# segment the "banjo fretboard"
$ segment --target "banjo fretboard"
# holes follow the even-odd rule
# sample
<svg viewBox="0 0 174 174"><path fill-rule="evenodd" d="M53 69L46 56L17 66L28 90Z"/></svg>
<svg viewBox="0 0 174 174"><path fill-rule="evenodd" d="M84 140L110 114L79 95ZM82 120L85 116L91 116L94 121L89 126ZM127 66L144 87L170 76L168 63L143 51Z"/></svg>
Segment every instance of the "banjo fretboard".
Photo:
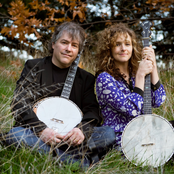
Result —
<svg viewBox="0 0 174 174"><path fill-rule="evenodd" d="M61 92L61 97L68 99L69 99L69 98L73 84L75 77L78 65L80 59L80 55L79 53L76 59L72 64L73 65L71 65L66 78L65 83L63 87L62 94Z"/></svg>
<svg viewBox="0 0 174 174"><path fill-rule="evenodd" d="M82 49L79 54L78 54L76 59L75 59L71 65L66 78L65 83L63 87L62 94L61 92L61 97L68 99L69 99L71 91L74 81L78 66L80 59L80 57L83 51L84 50ZM86 39L83 43L83 49L84 47L85 43L86 45Z"/></svg>
<svg viewBox="0 0 174 174"><path fill-rule="evenodd" d="M143 96L144 100L143 109L144 114L152 114L151 98L151 76L149 73L148 76L147 74L145 78L144 91L144 98ZM145 22L141 23L141 25L143 29L142 35L143 37L143 47L149 47L150 44L149 43L151 33L150 28L152 25L152 23L148 21L143 21Z"/></svg>

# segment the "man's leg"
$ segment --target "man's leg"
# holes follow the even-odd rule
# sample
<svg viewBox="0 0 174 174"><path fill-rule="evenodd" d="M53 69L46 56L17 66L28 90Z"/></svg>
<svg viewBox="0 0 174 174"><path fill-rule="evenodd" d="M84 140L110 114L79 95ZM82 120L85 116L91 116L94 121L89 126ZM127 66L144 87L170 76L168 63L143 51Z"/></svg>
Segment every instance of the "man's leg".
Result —
<svg viewBox="0 0 174 174"><path fill-rule="evenodd" d="M108 126L103 126L101 127L94 127L94 130L90 138L87 143L89 148L92 153L90 155L93 162L94 163L98 162L101 158L104 155L111 149L112 149L116 142L116 139L114 130Z"/></svg>
<svg viewBox="0 0 174 174"><path fill-rule="evenodd" d="M64 161L72 163L78 162L81 163L81 159L75 158L71 155L68 155L63 151L59 149L58 148L54 149L53 148L45 143L33 133L33 131L29 129L21 127L13 127L9 132L6 137L6 143L9 145L14 145L18 148L23 147L21 146L29 147L34 150L35 149L41 153L47 153L47 154L53 151L54 150L54 151L61 161ZM84 159L82 166L84 167L88 167L90 165L88 159Z"/></svg>
<svg viewBox="0 0 174 174"><path fill-rule="evenodd" d="M21 127L13 127L8 133L6 137L6 143L9 145L13 145L17 147L18 148L19 146L19 148L23 146L32 148L33 150L35 149L40 152L43 153L49 153L51 151L51 147L46 144L35 135L30 129Z"/></svg>

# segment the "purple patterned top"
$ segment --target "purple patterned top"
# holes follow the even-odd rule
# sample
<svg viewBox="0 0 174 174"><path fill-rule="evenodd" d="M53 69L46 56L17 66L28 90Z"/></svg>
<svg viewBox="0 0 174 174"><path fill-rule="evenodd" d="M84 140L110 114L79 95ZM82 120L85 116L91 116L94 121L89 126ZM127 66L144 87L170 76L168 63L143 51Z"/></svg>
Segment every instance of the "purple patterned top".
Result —
<svg viewBox="0 0 174 174"><path fill-rule="evenodd" d="M129 86L125 80L116 80L109 74L105 72L102 73L98 75L96 82L96 91L98 100L104 119L103 127L104 126L110 126L119 135L116 134L116 144L120 145L121 138L121 134L128 123L130 121L135 117L141 114L142 114L143 100L143 91L140 89L136 87L134 88L135 84L135 78L131 78L133 88L131 91L129 87ZM152 107L158 107L165 101L166 95L163 85L159 82L155 85L153 85L154 89L152 91L151 89L152 101Z"/></svg>

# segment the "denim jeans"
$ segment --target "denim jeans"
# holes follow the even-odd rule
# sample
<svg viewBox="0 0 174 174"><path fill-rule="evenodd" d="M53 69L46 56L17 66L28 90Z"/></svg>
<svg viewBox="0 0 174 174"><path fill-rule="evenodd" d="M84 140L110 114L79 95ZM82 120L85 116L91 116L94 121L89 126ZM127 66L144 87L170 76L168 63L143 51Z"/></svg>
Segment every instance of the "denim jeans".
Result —
<svg viewBox="0 0 174 174"><path fill-rule="evenodd" d="M31 129L20 127L13 127L8 133L6 137L6 143L9 145L14 145L18 148L23 147L21 146L29 147L34 150L36 150L41 153L49 153L53 150L51 146L45 143L38 137L37 137ZM94 127L94 130L88 142L89 146L89 147L93 147L93 143L94 143L97 151L97 153L104 152L104 150L106 154L108 148L113 146L115 142L115 134L113 130L109 127L108 126L105 126L101 127ZM74 163L76 162L80 162L83 167L87 167L90 165L91 161L83 154L83 159L82 161L82 156L78 154L78 151L76 151L76 156L69 154L65 153L65 152L58 148L55 148L54 150L61 161ZM93 151L93 149L90 150Z"/></svg>

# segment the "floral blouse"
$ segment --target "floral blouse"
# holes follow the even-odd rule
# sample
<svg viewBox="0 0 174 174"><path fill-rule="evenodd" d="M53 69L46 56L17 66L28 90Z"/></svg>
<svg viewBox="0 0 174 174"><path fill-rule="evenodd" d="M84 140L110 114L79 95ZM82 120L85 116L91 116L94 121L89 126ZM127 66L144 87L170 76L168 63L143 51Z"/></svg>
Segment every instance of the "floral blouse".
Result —
<svg viewBox="0 0 174 174"><path fill-rule="evenodd" d="M121 140L121 135L126 125L134 118L139 115L143 114L143 91L135 86L135 78L131 77L130 81L132 84L132 89L127 83L124 79L120 80L116 80L109 74L105 72L102 73L98 75L96 82L96 91L99 104L101 108L102 114L104 119L103 126L110 126L116 133L116 144L120 146ZM152 85L151 89L152 101L152 107L156 108L157 107L158 107L165 101L166 95L163 85L162 85L159 80L156 85Z"/></svg>

